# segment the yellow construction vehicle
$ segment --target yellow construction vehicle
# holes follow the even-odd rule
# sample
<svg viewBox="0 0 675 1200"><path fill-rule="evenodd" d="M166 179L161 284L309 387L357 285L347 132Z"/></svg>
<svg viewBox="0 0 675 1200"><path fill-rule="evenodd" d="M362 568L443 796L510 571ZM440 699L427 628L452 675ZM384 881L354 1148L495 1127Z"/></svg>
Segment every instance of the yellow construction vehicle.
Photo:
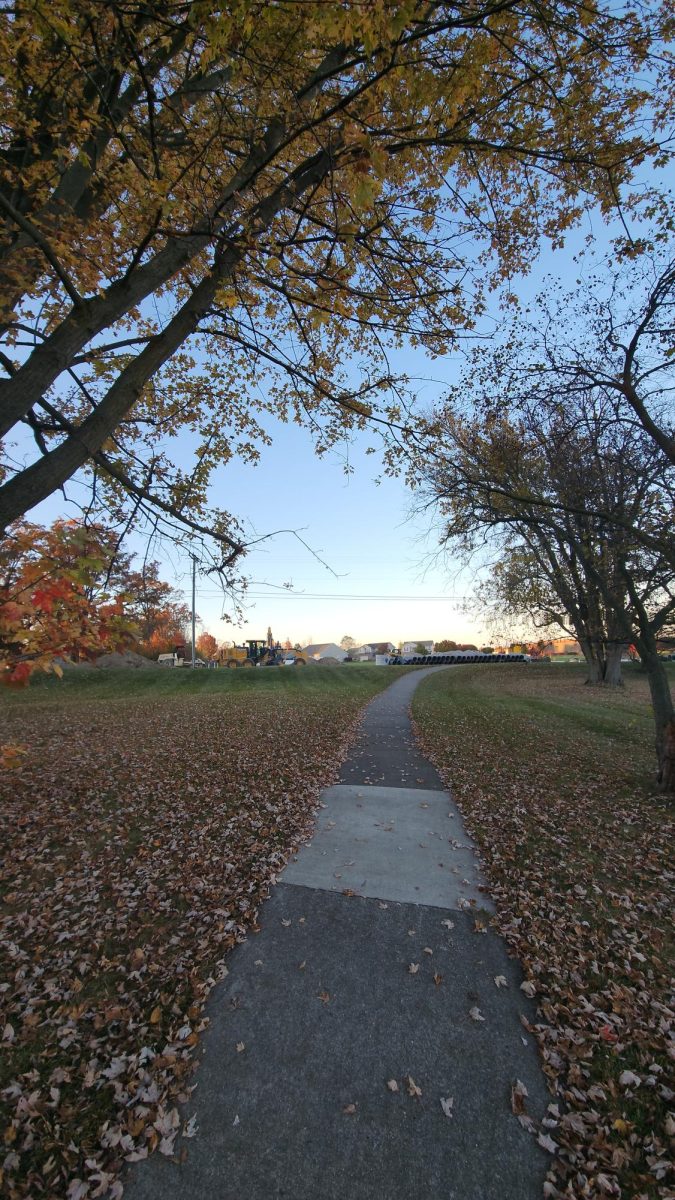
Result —
<svg viewBox="0 0 675 1200"><path fill-rule="evenodd" d="M266 666L306 665L307 661L306 657L299 652L291 651L285 652L278 642L270 644L269 640L249 639L244 645L221 649L219 656L220 664L230 669Z"/></svg>

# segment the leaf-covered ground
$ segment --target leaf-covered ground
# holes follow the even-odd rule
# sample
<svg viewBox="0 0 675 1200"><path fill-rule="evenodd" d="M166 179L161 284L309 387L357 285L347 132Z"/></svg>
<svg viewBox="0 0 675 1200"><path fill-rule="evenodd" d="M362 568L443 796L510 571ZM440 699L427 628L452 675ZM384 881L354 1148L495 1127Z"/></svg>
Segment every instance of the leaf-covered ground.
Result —
<svg viewBox="0 0 675 1200"><path fill-rule="evenodd" d="M1 874L0 935L3 962L0 976L1 1094L5 1154L0 1159L0 1193L11 1198L120 1196L119 1167L157 1150L170 1156L178 1129L177 1102L187 1097L193 1051L204 1025L203 1004L212 985L224 972L227 952L252 926L272 880L307 829L319 790L333 781L363 705L398 673L375 669L307 667L305 671L109 674L70 673L62 684L50 679L24 695L1 700L2 737L28 747L19 767L0 778L0 840L6 852Z"/></svg>
<svg viewBox="0 0 675 1200"><path fill-rule="evenodd" d="M553 1098L542 1131L554 1150L546 1196L631 1200L674 1197L671 1159L675 1126L673 1015L672 1005L673 809L651 794L654 779L653 730L646 683L637 671L629 671L623 692L584 688L580 666L539 665L454 668L423 683L412 704L420 740L456 799L479 846L497 907L497 925L525 967L528 991L538 1000L537 1036Z"/></svg>

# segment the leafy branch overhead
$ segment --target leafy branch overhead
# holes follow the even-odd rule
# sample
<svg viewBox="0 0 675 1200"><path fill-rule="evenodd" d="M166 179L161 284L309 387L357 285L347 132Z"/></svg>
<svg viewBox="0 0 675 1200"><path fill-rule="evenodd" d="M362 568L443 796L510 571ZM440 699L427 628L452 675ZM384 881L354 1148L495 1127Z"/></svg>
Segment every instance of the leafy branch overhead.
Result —
<svg viewBox="0 0 675 1200"><path fill-rule="evenodd" d="M544 6L527 0L493 3L257 3L142 5L38 0L0 13L3 145L0 179L0 274L3 326L0 436L29 427L35 458L20 468L8 457L0 493L0 525L5 527L84 468L115 510L131 501L135 510L215 538L229 564L244 550L242 534L228 511L208 512L207 493L213 467L237 456L254 461L268 438L268 415L306 425L323 451L348 430L372 424L391 435L387 462L394 467L398 433L409 421L405 385L393 378L387 355L405 339L439 355L476 319L489 286L527 263L542 232L555 242L588 201L610 209L637 161L667 153L657 140L672 96L658 10L590 9L574 0ZM173 440L187 430L195 459L178 470ZM655 83L646 134L644 72Z"/></svg>

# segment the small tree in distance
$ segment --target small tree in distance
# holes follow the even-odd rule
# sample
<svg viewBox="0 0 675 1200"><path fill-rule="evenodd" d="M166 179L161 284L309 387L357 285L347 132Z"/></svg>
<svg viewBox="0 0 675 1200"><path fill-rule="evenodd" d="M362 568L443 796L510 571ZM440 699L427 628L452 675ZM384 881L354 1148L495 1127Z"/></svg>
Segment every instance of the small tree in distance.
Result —
<svg viewBox="0 0 675 1200"><path fill-rule="evenodd" d="M216 638L211 634L207 632L202 632L197 639L196 644L197 651L199 655L206 659L214 659L217 653L218 645Z"/></svg>

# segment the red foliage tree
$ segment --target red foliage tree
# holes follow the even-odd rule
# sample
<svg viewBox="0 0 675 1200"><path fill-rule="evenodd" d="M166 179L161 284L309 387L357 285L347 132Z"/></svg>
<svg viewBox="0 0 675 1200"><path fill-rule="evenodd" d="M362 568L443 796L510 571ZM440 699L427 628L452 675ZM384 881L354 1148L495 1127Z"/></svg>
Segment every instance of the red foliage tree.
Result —
<svg viewBox="0 0 675 1200"><path fill-rule="evenodd" d="M218 645L217 641L213 635L207 632L203 632L197 639L196 646L199 655L206 659L215 659L218 649Z"/></svg>
<svg viewBox="0 0 675 1200"><path fill-rule="evenodd" d="M49 530L26 522L14 525L0 541L0 683L10 687L24 687L36 670L61 672L56 659L87 659L109 650L126 647L132 641L134 630L122 596L100 585L114 574L110 569L111 534L99 527L59 519Z"/></svg>

